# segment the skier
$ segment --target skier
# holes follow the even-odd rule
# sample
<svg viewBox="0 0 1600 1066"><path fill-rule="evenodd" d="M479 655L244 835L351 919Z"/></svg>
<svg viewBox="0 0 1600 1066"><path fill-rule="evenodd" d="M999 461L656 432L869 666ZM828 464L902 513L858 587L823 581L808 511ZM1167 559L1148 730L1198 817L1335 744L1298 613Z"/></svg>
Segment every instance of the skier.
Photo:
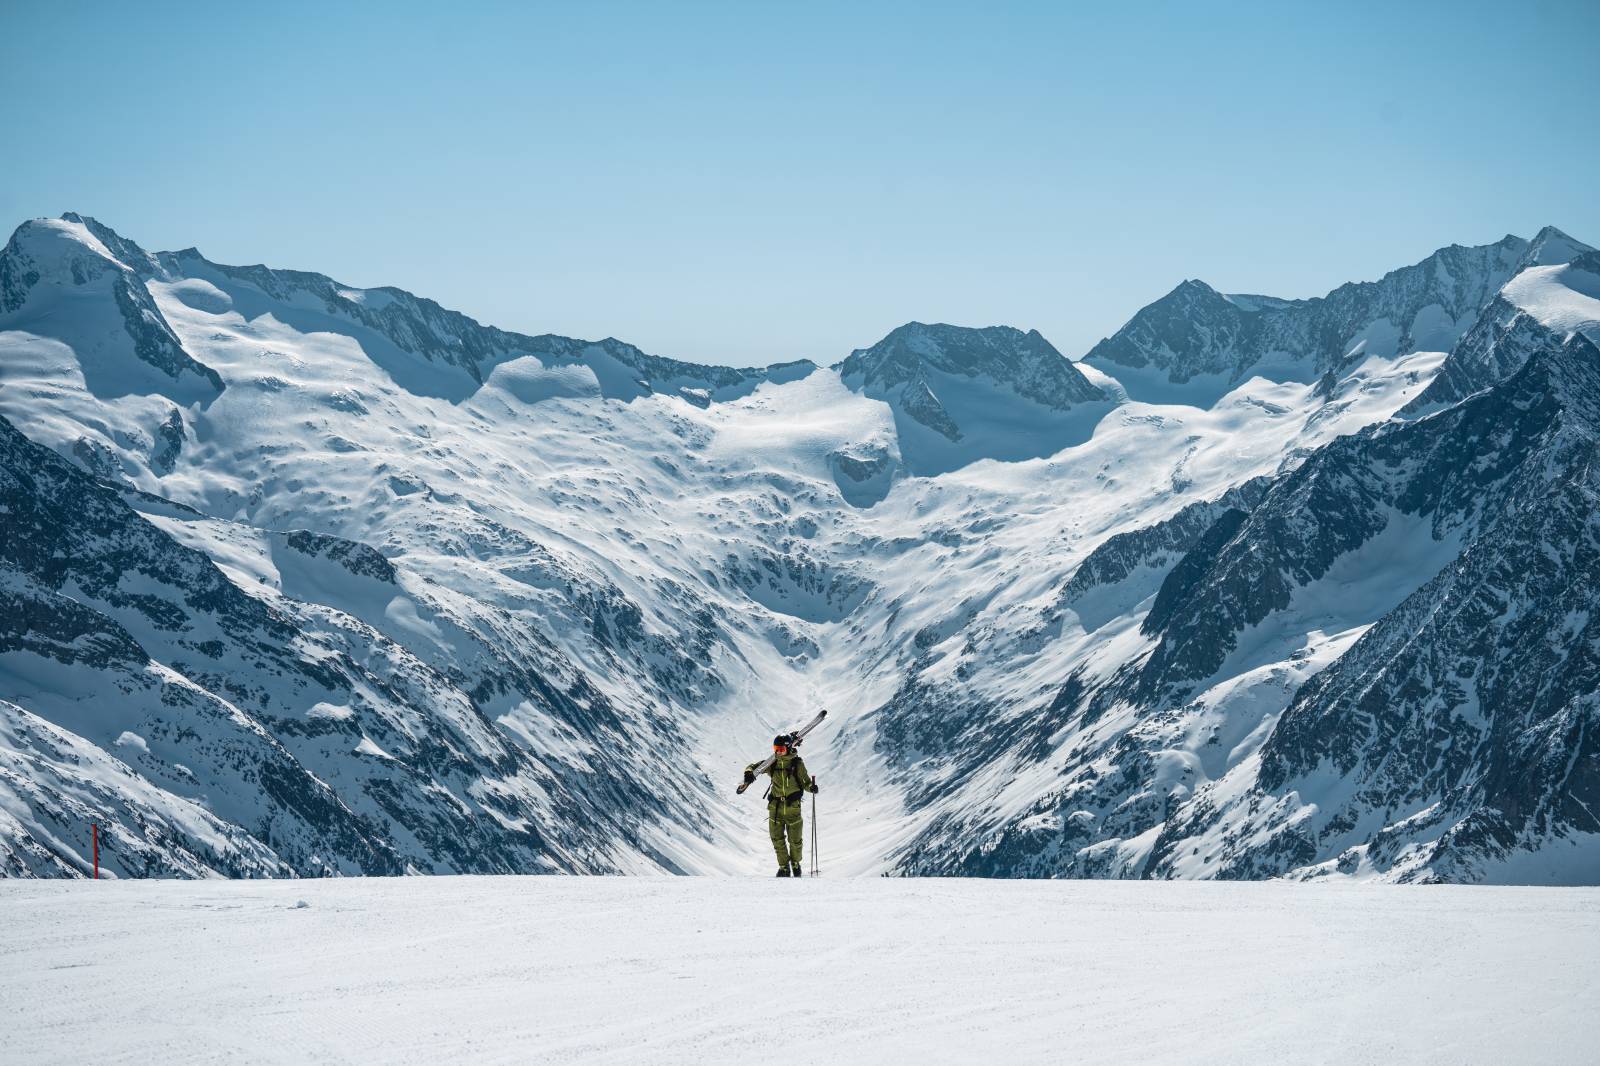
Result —
<svg viewBox="0 0 1600 1066"><path fill-rule="evenodd" d="M809 773L794 747L790 734L780 734L773 739L774 756L766 771L770 778L768 795L769 831L778 862L777 877L802 877L803 812L802 801L805 792L818 792L817 781ZM744 771L745 785L752 783L761 764L752 762Z"/></svg>

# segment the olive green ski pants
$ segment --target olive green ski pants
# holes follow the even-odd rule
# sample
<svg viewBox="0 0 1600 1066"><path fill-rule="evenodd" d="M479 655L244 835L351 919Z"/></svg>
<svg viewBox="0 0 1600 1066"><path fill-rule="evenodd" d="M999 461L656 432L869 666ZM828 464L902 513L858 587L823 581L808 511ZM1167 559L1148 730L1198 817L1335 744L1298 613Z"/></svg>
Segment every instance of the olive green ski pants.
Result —
<svg viewBox="0 0 1600 1066"><path fill-rule="evenodd" d="M769 831L779 866L800 865L802 860L803 824L802 795L787 803L783 803L774 798L769 801Z"/></svg>

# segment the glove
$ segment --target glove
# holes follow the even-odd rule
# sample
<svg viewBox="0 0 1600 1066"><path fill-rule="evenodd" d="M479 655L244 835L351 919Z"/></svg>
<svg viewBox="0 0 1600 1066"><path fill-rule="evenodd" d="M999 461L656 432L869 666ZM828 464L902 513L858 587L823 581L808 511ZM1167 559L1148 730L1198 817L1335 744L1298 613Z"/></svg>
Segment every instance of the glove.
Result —
<svg viewBox="0 0 1600 1066"><path fill-rule="evenodd" d="M754 782L756 776L753 771L748 769L744 772L743 779L744 783L748 785Z"/></svg>
<svg viewBox="0 0 1600 1066"><path fill-rule="evenodd" d="M814 794L818 792L818 785L817 780L814 776L811 780L809 791Z"/></svg>

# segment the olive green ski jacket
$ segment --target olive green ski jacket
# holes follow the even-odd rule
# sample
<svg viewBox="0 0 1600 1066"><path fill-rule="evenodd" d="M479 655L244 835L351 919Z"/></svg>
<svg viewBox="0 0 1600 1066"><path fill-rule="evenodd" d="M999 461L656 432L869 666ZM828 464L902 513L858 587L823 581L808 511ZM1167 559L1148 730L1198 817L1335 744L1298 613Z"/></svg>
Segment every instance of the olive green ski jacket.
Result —
<svg viewBox="0 0 1600 1066"><path fill-rule="evenodd" d="M771 783L770 795L772 799L787 800L799 797L800 793L808 791L815 791L815 785L800 756L796 754L780 755L774 762L767 772ZM747 772L755 771L760 764L754 762L745 768Z"/></svg>

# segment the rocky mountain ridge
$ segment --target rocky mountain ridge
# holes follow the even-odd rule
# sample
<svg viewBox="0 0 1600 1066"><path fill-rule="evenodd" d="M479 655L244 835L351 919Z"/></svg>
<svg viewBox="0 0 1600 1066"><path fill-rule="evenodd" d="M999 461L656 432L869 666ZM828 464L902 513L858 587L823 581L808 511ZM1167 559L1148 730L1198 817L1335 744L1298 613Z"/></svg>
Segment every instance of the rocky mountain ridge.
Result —
<svg viewBox="0 0 1600 1066"><path fill-rule="evenodd" d="M1297 373L1306 381L1339 370L1364 353L1402 354L1419 350L1449 350L1478 319L1482 310L1509 280L1531 267L1564 263L1593 249L1548 226L1530 240L1508 235L1492 245L1445 247L1413 265L1393 271L1376 282L1348 283L1320 298L1292 300L1249 295L1224 295L1199 280L1185 281L1166 296L1138 312L1124 328L1095 346L1086 358L1097 366L1147 369L1176 384L1211 375L1233 384L1258 367L1273 373Z"/></svg>
<svg viewBox="0 0 1600 1066"><path fill-rule="evenodd" d="M836 365L737 370L666 361L625 344L506 334L397 289L354 289L317 274L213 264L196 252L150 253L88 217L25 224L0 256L0 594L11 608L0 634L0 869L19 875L81 876L87 819L106 825L104 861L116 875L240 876L469 871L740 871L761 863L760 813L722 787L753 741L829 707L811 755L840 811L830 848L839 873L1600 881L1595 824L1593 569L1600 277L1587 247L1552 229L1478 248L1449 247L1417 265L1311 302L1224 296L1194 282L1135 316L1118 348L1074 365L1034 331L908 324ZM1239 377L1235 384L1149 402L1137 385L1146 372Z"/></svg>

